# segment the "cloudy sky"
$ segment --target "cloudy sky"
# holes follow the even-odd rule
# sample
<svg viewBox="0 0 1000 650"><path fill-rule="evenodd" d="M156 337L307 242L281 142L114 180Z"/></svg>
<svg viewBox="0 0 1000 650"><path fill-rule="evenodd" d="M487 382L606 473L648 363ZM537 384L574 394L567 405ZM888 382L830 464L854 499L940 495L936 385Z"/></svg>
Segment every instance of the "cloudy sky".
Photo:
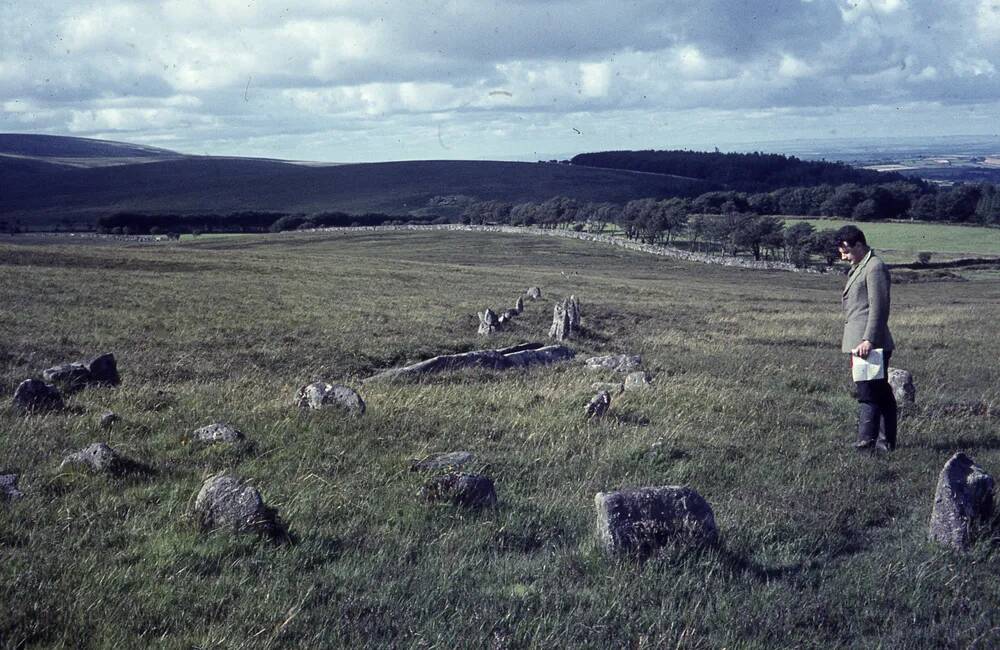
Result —
<svg viewBox="0 0 1000 650"><path fill-rule="evenodd" d="M166 147L185 152L339 161L463 158L529 159L594 150L638 148L744 148L777 140L974 134L995 136L1000 130L1000 0L280 0L61 1L0 0L0 132L32 132L115 139Z"/></svg>

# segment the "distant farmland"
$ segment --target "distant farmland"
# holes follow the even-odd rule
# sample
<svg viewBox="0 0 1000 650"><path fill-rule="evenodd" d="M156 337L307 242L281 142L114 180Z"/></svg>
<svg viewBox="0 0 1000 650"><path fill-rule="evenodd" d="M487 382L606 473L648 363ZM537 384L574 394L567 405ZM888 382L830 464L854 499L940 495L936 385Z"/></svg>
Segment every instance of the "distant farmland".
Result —
<svg viewBox="0 0 1000 650"><path fill-rule="evenodd" d="M915 222L906 223L894 222L862 222L831 219L804 219L780 217L788 225L801 221L812 224L816 229L836 228L849 223L857 225L865 232L870 244L878 250L885 250L891 262L913 262L918 252L926 251L934 254L934 259L946 259L962 257L1000 257L1000 228L995 228Z"/></svg>

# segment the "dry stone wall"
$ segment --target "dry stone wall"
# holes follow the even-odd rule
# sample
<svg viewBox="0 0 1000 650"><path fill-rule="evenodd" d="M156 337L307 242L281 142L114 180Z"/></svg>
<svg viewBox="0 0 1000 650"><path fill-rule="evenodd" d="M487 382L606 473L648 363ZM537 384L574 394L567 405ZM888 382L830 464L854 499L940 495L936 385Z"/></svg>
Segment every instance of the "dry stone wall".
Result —
<svg viewBox="0 0 1000 650"><path fill-rule="evenodd" d="M365 231L431 230L482 232L559 237L607 244L630 250L689 261L727 266L761 270L778 270L798 272L819 272L814 269L800 269L790 263L775 261L757 261L731 256L722 256L689 251L666 245L648 244L628 240L610 235L580 232L560 229L544 229L528 227L451 224L439 224L435 225L411 225L313 228L309 232Z"/></svg>

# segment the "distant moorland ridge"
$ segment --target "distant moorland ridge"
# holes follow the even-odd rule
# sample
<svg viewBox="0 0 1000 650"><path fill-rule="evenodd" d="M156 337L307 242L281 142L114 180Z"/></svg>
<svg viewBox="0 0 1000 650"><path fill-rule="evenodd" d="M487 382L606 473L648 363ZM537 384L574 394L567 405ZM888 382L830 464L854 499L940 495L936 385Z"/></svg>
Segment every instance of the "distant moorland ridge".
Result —
<svg viewBox="0 0 1000 650"><path fill-rule="evenodd" d="M19 221L25 228L73 223L92 226L100 216L124 211L157 214L230 213L244 211L270 211L307 213L336 210L354 213L379 212L404 215L432 208L443 213L440 197L460 197L520 202L545 200L558 195L582 201L610 201L621 203L640 197L692 197L720 187L701 180L668 175L582 167L567 164L445 160L342 164L309 164L268 159L181 155L171 151L110 142L54 136L0 134L0 186L5 187L0 203L0 219Z"/></svg>
<svg viewBox="0 0 1000 650"><path fill-rule="evenodd" d="M90 229L148 232L154 227L165 232L238 231L338 225L373 225L394 221L534 224L615 223L635 236L643 229L653 238L684 225L692 215L721 215L735 223L751 216L830 216L861 221L909 219L994 225L1000 223L1000 191L991 183L961 183L943 187L895 173L855 168L843 163L808 161L778 154L677 151L627 151L580 154L570 161L526 162L438 160L342 164L241 157L195 156L127 143L57 136L0 134L0 231ZM661 229L664 218L675 225Z"/></svg>

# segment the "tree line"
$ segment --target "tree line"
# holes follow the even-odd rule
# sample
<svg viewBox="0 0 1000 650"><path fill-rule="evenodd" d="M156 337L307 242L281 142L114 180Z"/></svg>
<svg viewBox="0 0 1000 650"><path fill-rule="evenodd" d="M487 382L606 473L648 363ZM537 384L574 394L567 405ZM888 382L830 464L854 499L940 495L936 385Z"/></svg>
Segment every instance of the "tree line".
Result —
<svg viewBox="0 0 1000 650"><path fill-rule="evenodd" d="M876 185L843 184L838 186L786 187L768 192L711 191L694 198L640 198L621 204L606 202L583 202L562 195L539 202L512 203L498 200L475 201L470 198L460 212L452 210L449 216L431 214L420 216L379 213L350 214L338 211L299 213L245 211L226 214L151 214L124 211L99 217L97 225L100 232L120 234L155 234L219 232L274 232L309 228L415 224L465 223L566 228L598 233L616 231L630 239L651 243L674 243L682 239L682 244L695 250L751 255L756 259L782 259L805 265L817 254L833 263L836 245L828 239L834 230L818 230L806 222L786 227L780 216L828 216L860 221L895 219L1000 225L1000 190L992 184L964 184L946 188L913 181L897 181Z"/></svg>
<svg viewBox="0 0 1000 650"><path fill-rule="evenodd" d="M215 213L195 214L150 214L130 211L114 213L97 217L97 232L112 234L138 235L147 234L192 234L234 232L260 233L323 227L351 227L409 223L433 223L437 216L419 217L371 212L360 214L352 214L336 211L305 214L301 213L246 211L222 214Z"/></svg>
<svg viewBox="0 0 1000 650"><path fill-rule="evenodd" d="M493 200L472 202L462 214L467 222L551 226L582 221L597 223L619 223L626 231L638 228L635 223L656 221L656 228L665 232L668 240L677 223L693 215L715 215L746 214L761 216L827 216L864 222L895 219L1000 225L1000 190L992 184L965 184L952 187L938 187L910 181L896 181L886 184L862 186L851 183L837 186L789 187L768 192L751 194L733 191L711 191L692 199L678 197L663 199L643 198L625 204L581 202L565 197L555 197L543 202L514 204ZM656 214L656 218L634 216Z"/></svg>
<svg viewBox="0 0 1000 650"><path fill-rule="evenodd" d="M904 175L857 168L840 162L804 161L796 157L778 154L702 152L685 150L646 150L642 151L611 151L579 154L570 160L571 164L585 166L628 170L681 176L703 180L726 189L754 192L769 191L784 187L853 184L866 185L908 180Z"/></svg>

